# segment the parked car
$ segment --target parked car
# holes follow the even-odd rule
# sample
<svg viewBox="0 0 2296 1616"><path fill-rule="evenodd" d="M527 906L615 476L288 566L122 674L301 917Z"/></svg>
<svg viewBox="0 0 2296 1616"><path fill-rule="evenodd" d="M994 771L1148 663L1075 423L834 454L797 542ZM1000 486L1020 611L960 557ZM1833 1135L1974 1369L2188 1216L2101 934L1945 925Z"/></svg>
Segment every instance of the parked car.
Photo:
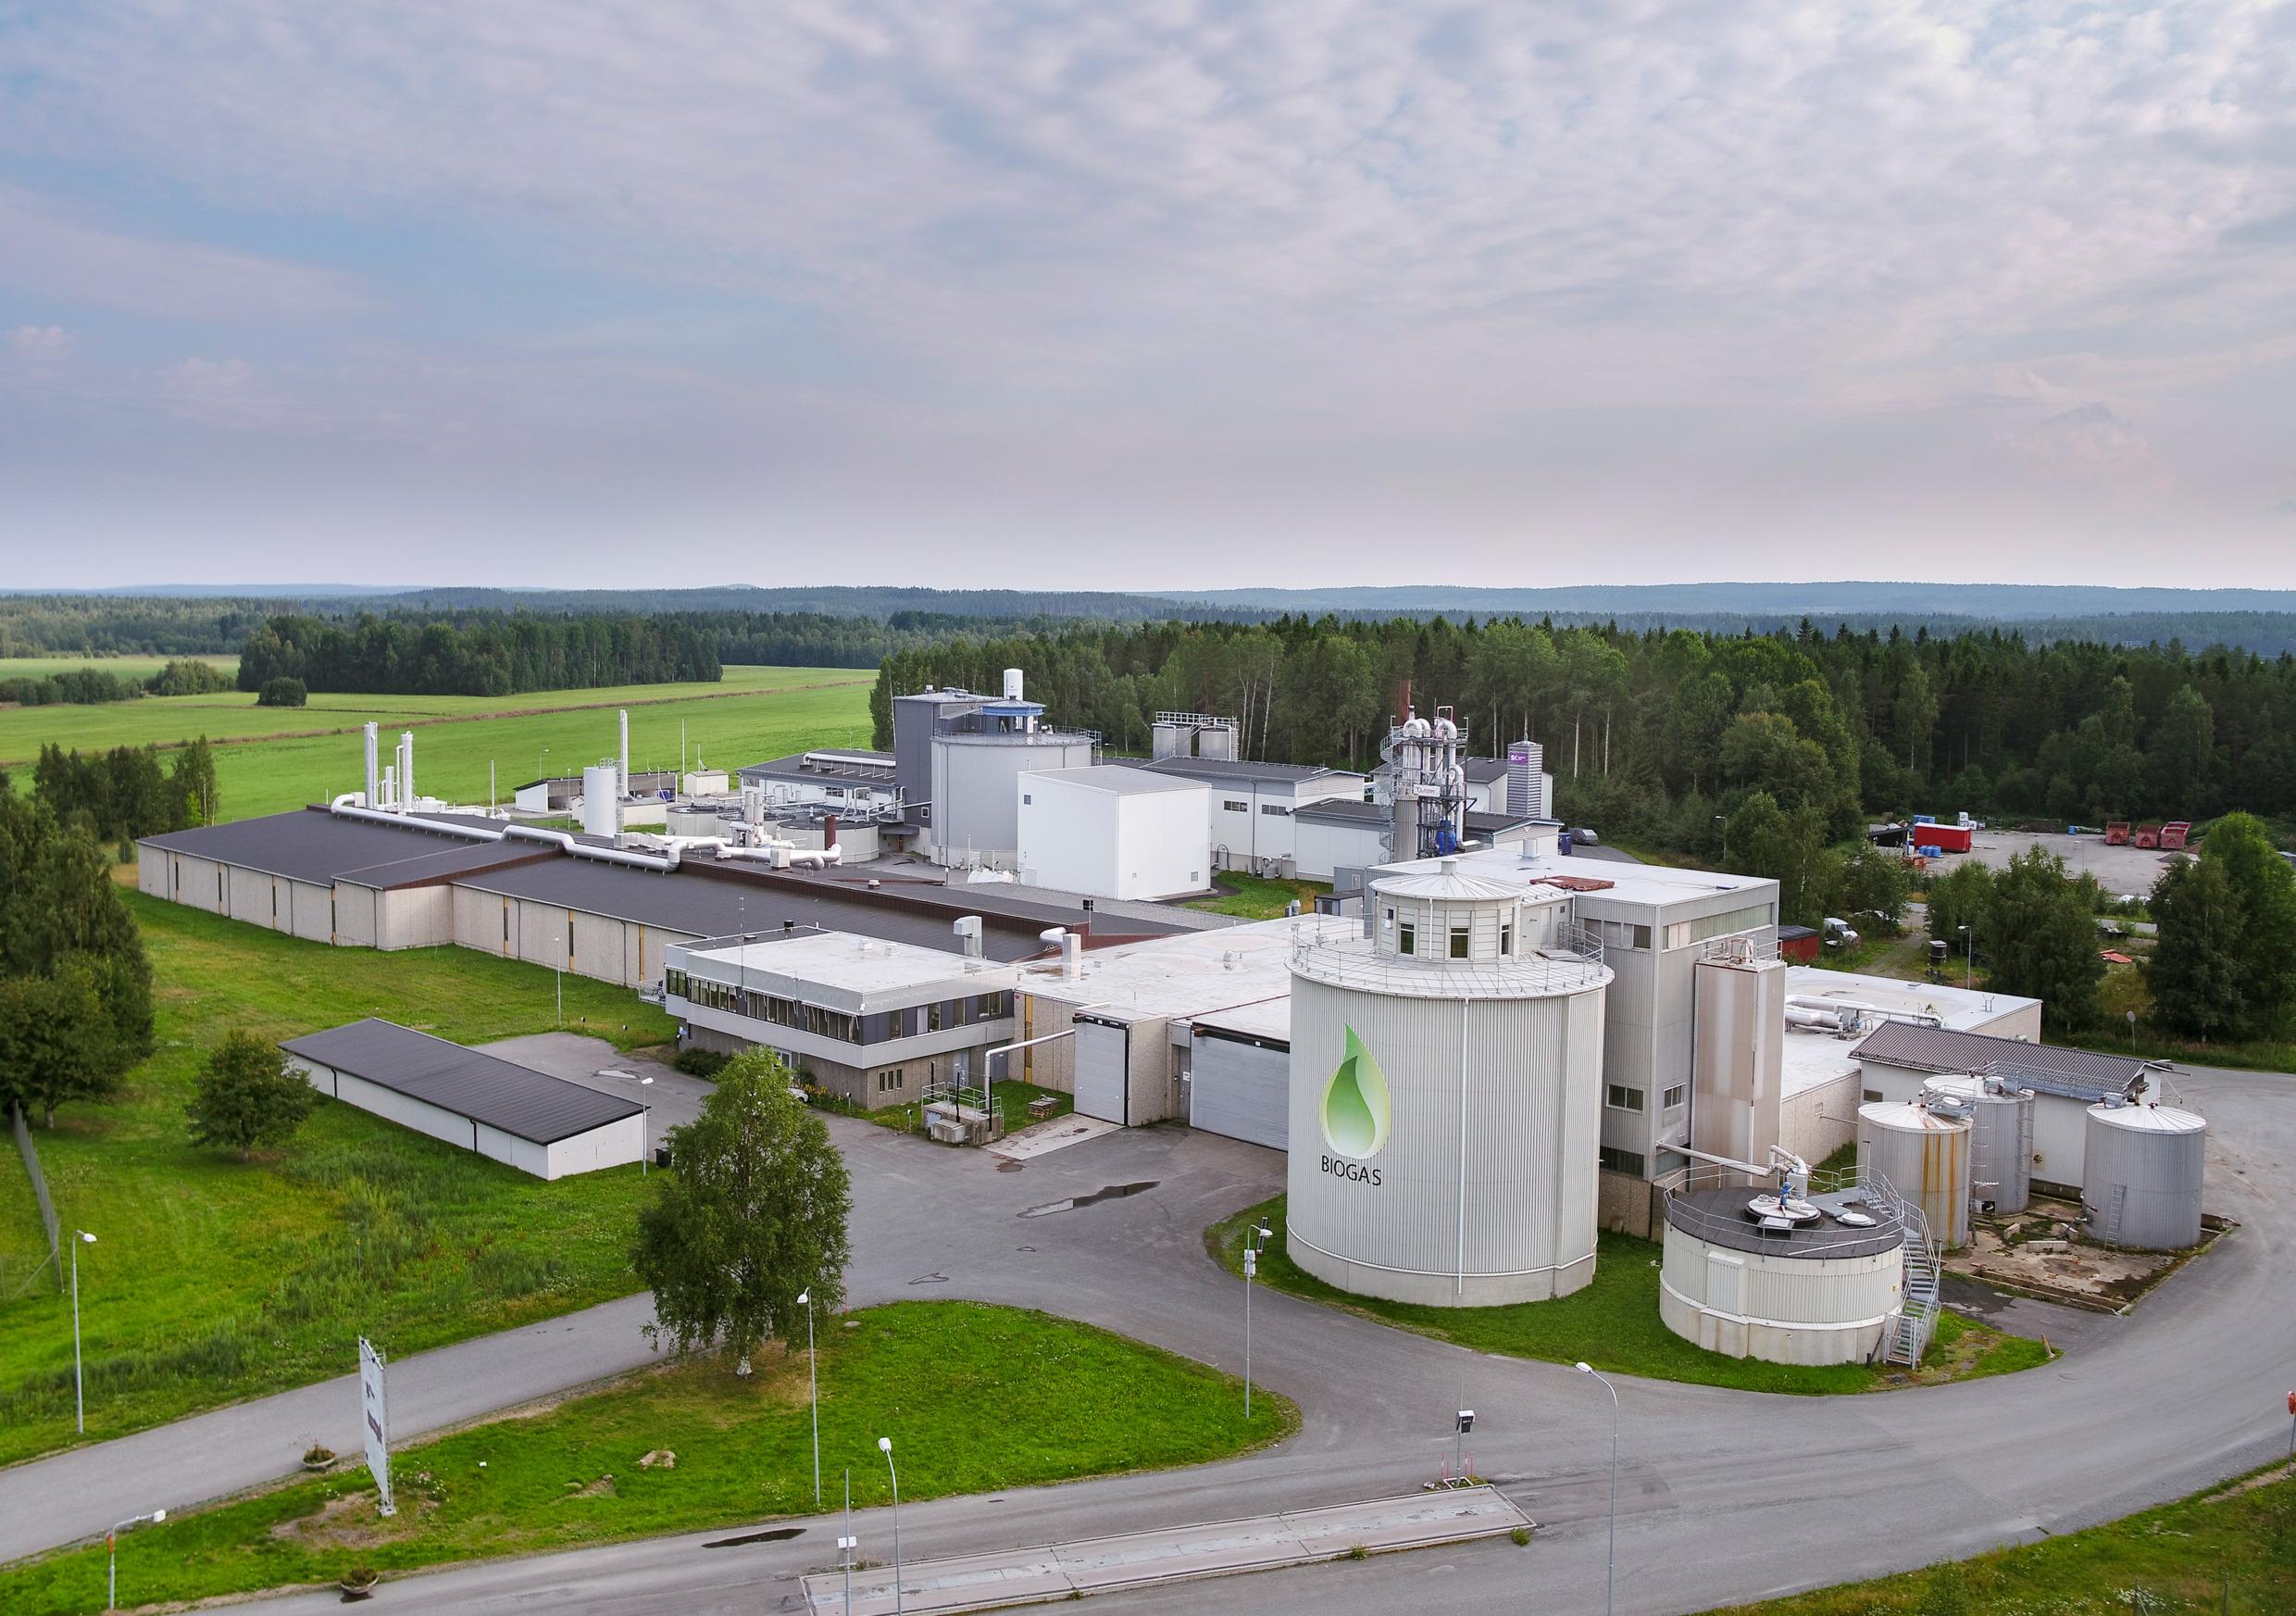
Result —
<svg viewBox="0 0 2296 1616"><path fill-rule="evenodd" d="M1574 844L1583 846L1600 846L1600 837L1590 828L1581 827L1573 829L1569 833Z"/></svg>
<svg viewBox="0 0 2296 1616"><path fill-rule="evenodd" d="M1842 919L1827 916L1823 921L1823 929L1827 946L1839 948L1853 946L1861 940L1860 934Z"/></svg>

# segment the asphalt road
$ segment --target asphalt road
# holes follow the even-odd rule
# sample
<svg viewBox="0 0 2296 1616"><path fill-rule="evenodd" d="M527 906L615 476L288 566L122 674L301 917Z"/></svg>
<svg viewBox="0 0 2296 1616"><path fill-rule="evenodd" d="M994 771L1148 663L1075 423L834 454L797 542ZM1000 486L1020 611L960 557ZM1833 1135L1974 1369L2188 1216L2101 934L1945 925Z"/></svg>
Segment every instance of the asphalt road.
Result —
<svg viewBox="0 0 2296 1616"><path fill-rule="evenodd" d="M2287 1439L2284 1395L2296 1379L2296 1229L2287 1168L2296 1162L2296 1081L2255 1074L2187 1071L2180 1084L2213 1118L2210 1205L2243 1225L2165 1284L2134 1317L2079 1343L2054 1367L2001 1379L1854 1397L1797 1398L1621 1379L1618 1610L1656 1616L1912 1567L2124 1514L2275 1458ZM1278 1450L1201 1469L910 1506L901 1515L904 1554L920 1558L1063 1541L1391 1495L1434 1476L1449 1452L1453 1409L1479 1410L1471 1460L1542 1527L1529 1548L1501 1542L1103 1597L1095 1606L1118 1611L1243 1610L1321 1616L1537 1606L1564 1613L1602 1609L1612 1411L1600 1385L1566 1368L1482 1356L1261 1291L1254 1358L1260 1378L1303 1405L1304 1429ZM1273 1152L1170 1128L1123 1133L1000 1173L992 1159L833 1121L855 1175L854 1301L953 1295L1044 1307L1240 1370L1242 1288L1203 1255L1204 1225L1279 1188L1282 1162ZM836 1523L820 1520L786 1542L709 1548L721 1531L442 1572L386 1587L390 1609L447 1611L697 1612L794 1609L801 1575L834 1564ZM557 1343L485 1374L493 1402L508 1402L590 1375L552 1372L629 1357L637 1317L599 1309L559 1324ZM81 1495L66 1512L81 1522L147 1509L157 1476L103 1463L132 1438L0 1475ZM293 1423L268 1401L205 1419L247 1421L242 1436L277 1452ZM1110 1185L1151 1181L1152 1190L1026 1221L1022 1210ZM889 1556L888 1520L879 1511L856 1521L867 1558ZM882 1462L867 1451L823 1456L829 1470ZM334 1609L332 1596L279 1600L281 1610Z"/></svg>

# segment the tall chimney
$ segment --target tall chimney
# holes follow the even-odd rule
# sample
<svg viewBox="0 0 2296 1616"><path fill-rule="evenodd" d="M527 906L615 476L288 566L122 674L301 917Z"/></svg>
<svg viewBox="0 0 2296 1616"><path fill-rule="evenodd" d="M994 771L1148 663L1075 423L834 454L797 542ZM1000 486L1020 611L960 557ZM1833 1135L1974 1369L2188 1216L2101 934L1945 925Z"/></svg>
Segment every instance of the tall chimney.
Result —
<svg viewBox="0 0 2296 1616"><path fill-rule="evenodd" d="M362 805L370 810L380 807L379 722L370 720L363 726L364 791Z"/></svg>
<svg viewBox="0 0 2296 1616"><path fill-rule="evenodd" d="M399 747L399 767L398 794L401 811L412 811L416 799L414 764L414 736L409 729L402 733Z"/></svg>
<svg viewBox="0 0 2296 1616"><path fill-rule="evenodd" d="M619 793L625 799L630 795L629 722L627 709L620 709L618 716L619 738Z"/></svg>

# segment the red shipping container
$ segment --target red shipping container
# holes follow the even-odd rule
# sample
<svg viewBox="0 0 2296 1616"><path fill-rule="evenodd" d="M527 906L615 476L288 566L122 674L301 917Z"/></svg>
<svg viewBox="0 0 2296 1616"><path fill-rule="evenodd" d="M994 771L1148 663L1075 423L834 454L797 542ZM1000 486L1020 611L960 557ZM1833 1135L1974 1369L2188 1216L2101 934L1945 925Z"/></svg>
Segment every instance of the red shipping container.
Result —
<svg viewBox="0 0 2296 1616"><path fill-rule="evenodd" d="M1972 846L1972 830L1967 827L1940 823L1912 825L1908 831L1909 838L1916 846L1934 846L1948 853L1967 853Z"/></svg>

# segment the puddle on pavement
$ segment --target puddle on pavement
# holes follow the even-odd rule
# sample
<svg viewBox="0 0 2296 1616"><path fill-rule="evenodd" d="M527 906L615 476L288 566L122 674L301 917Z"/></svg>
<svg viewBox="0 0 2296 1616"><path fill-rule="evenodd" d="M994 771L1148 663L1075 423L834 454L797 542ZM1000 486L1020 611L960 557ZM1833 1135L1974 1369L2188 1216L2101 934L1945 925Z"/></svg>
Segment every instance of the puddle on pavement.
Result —
<svg viewBox="0 0 2296 1616"><path fill-rule="evenodd" d="M937 1272L912 1279L908 1284L913 1286L926 1284L948 1283L948 1276L944 1273Z"/></svg>
<svg viewBox="0 0 2296 1616"><path fill-rule="evenodd" d="M1082 1208L1111 1199L1128 1197L1156 1187L1157 1181L1146 1181L1118 1185L1113 1185L1090 1194L1046 1203L1026 1209L1017 1215L1022 1218L1034 1218Z"/></svg>
<svg viewBox="0 0 2296 1616"><path fill-rule="evenodd" d="M805 1528L780 1528L705 1542L703 1547L709 1548L742 1546L790 1540L802 1535Z"/></svg>
<svg viewBox="0 0 2296 1616"><path fill-rule="evenodd" d="M1025 1164L1015 1160L1006 1159L1000 1162L994 1171L1001 1172L1016 1172L1023 1171Z"/></svg>

